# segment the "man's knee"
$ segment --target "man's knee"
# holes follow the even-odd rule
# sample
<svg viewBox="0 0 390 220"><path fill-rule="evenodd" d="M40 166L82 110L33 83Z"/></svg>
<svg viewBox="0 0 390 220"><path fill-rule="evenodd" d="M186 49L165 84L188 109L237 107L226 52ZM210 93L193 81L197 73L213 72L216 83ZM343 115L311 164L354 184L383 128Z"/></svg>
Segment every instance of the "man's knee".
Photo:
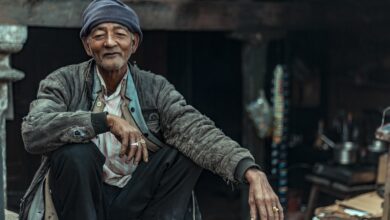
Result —
<svg viewBox="0 0 390 220"><path fill-rule="evenodd" d="M102 167L105 161L105 157L93 143L86 143L84 144L68 144L61 147L54 152L51 156L51 167L55 169L58 167L65 168L74 171L78 172L89 171L98 167Z"/></svg>

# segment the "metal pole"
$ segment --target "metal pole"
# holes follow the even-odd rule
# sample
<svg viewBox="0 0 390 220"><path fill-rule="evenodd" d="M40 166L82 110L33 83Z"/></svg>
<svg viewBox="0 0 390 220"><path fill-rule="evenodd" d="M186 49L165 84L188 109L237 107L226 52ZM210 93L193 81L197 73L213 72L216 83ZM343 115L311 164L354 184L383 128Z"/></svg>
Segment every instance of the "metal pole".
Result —
<svg viewBox="0 0 390 220"><path fill-rule="evenodd" d="M6 177L5 167L4 162L5 164L5 153L6 143L5 136L6 138L5 127L5 114L7 107L8 92L7 83L3 82L0 82L0 145L1 149L0 164L0 219L5 219L4 212L6 200L5 202L5 193L6 191L4 181L6 180L5 175Z"/></svg>

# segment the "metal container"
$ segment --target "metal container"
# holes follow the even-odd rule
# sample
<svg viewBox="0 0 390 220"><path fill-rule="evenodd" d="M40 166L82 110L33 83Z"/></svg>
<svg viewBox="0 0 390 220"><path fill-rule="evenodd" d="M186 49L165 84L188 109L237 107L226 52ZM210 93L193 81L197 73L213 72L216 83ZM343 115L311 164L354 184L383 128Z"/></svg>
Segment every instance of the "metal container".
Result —
<svg viewBox="0 0 390 220"><path fill-rule="evenodd" d="M388 147L386 142L379 140L375 140L368 146L367 151L366 158L366 162L373 164L378 164L379 160L379 157L383 154L387 152Z"/></svg>
<svg viewBox="0 0 390 220"><path fill-rule="evenodd" d="M335 162L342 165L348 165L356 163L358 158L358 145L353 142L343 142L345 143L336 144L333 148L334 153L333 151L334 162Z"/></svg>
<svg viewBox="0 0 390 220"><path fill-rule="evenodd" d="M376 139L383 141L387 143L390 143L390 125L389 123L385 124L386 114L389 110L390 112L390 107L387 107L383 112L382 118L382 122L379 128L376 130L375 135Z"/></svg>
<svg viewBox="0 0 390 220"><path fill-rule="evenodd" d="M387 147L387 143L383 141L379 140L374 140L368 147L368 151L371 152L378 153L382 153L386 152L388 148Z"/></svg>

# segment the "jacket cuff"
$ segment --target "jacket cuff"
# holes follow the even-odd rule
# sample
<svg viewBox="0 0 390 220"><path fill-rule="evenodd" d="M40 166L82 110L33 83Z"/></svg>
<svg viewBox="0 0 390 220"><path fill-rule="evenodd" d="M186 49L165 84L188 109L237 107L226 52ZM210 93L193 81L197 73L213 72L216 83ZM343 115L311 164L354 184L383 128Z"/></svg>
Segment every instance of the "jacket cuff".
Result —
<svg viewBox="0 0 390 220"><path fill-rule="evenodd" d="M107 124L107 112L101 112L97 113L91 113L91 119L92 125L94 129L96 135L109 131L109 128Z"/></svg>
<svg viewBox="0 0 390 220"><path fill-rule="evenodd" d="M247 182L244 175L245 175L245 172L250 168L255 168L260 170L261 169L259 165L258 165L250 158L245 158L239 161L237 166L235 170L234 177L235 179L241 183L247 183Z"/></svg>

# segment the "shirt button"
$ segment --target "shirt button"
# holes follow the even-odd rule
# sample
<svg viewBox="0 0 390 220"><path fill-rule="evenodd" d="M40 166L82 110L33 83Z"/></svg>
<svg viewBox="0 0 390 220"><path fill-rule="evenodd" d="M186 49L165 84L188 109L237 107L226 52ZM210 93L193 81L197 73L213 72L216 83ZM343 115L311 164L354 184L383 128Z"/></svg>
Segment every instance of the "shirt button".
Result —
<svg viewBox="0 0 390 220"><path fill-rule="evenodd" d="M102 102L100 101L97 102L97 107L101 107L102 106Z"/></svg>
<svg viewBox="0 0 390 220"><path fill-rule="evenodd" d="M131 112L135 112L135 108L131 107L130 110Z"/></svg>

